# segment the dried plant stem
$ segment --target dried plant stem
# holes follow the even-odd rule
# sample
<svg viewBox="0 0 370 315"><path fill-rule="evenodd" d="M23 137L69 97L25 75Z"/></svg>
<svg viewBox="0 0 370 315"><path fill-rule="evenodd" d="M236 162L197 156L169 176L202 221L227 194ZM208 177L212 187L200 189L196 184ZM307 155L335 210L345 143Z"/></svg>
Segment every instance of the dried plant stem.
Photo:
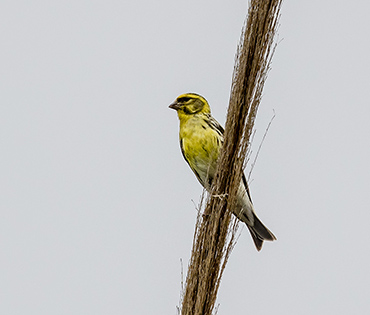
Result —
<svg viewBox="0 0 370 315"><path fill-rule="evenodd" d="M274 36L277 30L280 9L282 0L252 0L249 6L247 19L243 29L237 52L225 132L225 142L219 158L217 172L212 185L212 190L203 214L198 216L191 257L187 275L185 290L181 307L181 315L210 315L214 311L217 294L223 272L237 238L238 222L231 214L229 210L233 208L243 169L250 138L261 97L264 83L266 79L274 49Z"/></svg>

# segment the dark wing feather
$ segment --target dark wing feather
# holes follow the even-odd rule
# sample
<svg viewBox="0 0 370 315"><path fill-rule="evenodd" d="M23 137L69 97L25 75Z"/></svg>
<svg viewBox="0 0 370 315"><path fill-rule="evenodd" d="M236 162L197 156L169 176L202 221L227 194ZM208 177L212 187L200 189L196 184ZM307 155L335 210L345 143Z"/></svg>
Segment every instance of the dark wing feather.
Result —
<svg viewBox="0 0 370 315"><path fill-rule="evenodd" d="M205 119L205 121L209 126L211 128L217 132L221 137L223 142L224 129L212 116L208 114L207 117L209 119Z"/></svg>
<svg viewBox="0 0 370 315"><path fill-rule="evenodd" d="M250 201L252 204L252 201L250 193L248 184L244 173L243 172L242 179L243 183L245 188Z"/></svg>
<svg viewBox="0 0 370 315"><path fill-rule="evenodd" d="M224 133L224 129L210 114L207 121L206 119L207 124L213 129L216 130L221 137L220 136L222 144L223 143L224 137L223 138ZM242 179L242 180L248 196L252 204L252 201L250 193L248 184L244 173L243 172Z"/></svg>

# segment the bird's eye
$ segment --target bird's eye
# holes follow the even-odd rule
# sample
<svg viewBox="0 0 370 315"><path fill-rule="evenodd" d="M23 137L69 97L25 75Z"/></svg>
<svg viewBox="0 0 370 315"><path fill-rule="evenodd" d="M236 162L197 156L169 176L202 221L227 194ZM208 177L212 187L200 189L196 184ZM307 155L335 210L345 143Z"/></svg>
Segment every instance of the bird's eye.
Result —
<svg viewBox="0 0 370 315"><path fill-rule="evenodd" d="M178 98L178 102L185 103L189 101L191 99L188 97L180 97L182 98Z"/></svg>

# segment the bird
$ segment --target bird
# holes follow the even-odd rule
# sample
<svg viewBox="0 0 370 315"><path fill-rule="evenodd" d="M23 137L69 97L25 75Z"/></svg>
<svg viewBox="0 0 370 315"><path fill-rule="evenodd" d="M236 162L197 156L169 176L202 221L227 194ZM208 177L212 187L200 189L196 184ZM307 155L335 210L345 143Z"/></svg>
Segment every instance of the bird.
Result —
<svg viewBox="0 0 370 315"><path fill-rule="evenodd" d="M210 192L212 181L216 172L217 160L224 141L224 128L211 115L210 107L206 99L201 95L194 93L186 93L178 96L174 102L169 105L170 108L176 111L180 122L179 134L180 146L183 157L203 187ZM241 221L245 223L249 230L257 250L260 251L264 241L272 241L277 240L275 236L261 221L257 216L255 212L245 174L243 172L242 177L238 190L235 209L232 210L233 214Z"/></svg>

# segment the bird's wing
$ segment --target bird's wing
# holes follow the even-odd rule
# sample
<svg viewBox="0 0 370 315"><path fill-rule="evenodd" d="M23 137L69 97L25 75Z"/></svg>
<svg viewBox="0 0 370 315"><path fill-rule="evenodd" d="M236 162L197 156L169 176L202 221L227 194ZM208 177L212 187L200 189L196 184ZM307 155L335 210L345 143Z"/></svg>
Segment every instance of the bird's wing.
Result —
<svg viewBox="0 0 370 315"><path fill-rule="evenodd" d="M243 172L242 179L243 183L246 190L248 196L251 203L253 204L252 201L250 193L248 184L246 178L245 174Z"/></svg>
<svg viewBox="0 0 370 315"><path fill-rule="evenodd" d="M220 136L221 142L222 144L224 140L224 128L211 116L209 116L209 120L207 120L208 125L212 128L216 130ZM252 203L251 195L250 192L248 184L244 173L243 172L242 179L243 183L248 196L251 203Z"/></svg>
<svg viewBox="0 0 370 315"><path fill-rule="evenodd" d="M219 124L217 120L216 120L210 115L208 115L208 119L205 120L205 121L209 126L209 127L217 132L221 139L222 144L223 143L224 135L224 128Z"/></svg>

